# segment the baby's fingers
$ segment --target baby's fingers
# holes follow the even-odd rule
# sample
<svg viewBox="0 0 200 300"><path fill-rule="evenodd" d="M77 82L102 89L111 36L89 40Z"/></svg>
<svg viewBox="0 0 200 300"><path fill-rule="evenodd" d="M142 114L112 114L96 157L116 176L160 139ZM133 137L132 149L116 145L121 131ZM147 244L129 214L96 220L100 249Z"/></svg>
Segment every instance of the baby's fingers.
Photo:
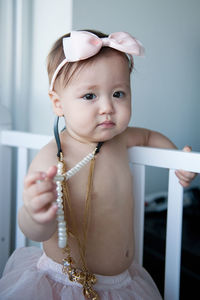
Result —
<svg viewBox="0 0 200 300"><path fill-rule="evenodd" d="M196 174L197 173L182 170L178 170L175 172L177 177L178 177L180 184L184 187L188 187L191 181L195 178Z"/></svg>
<svg viewBox="0 0 200 300"><path fill-rule="evenodd" d="M46 175L46 173L44 172L34 172L29 174L25 177L24 184L24 188L26 189L28 188L33 184L38 181L41 181L45 179Z"/></svg>
<svg viewBox="0 0 200 300"><path fill-rule="evenodd" d="M38 213L34 215L34 217L35 221L41 224L44 224L49 222L56 218L57 207L56 203L52 203L47 210L43 211L41 211Z"/></svg>
<svg viewBox="0 0 200 300"><path fill-rule="evenodd" d="M184 187L188 187L190 183L195 177L197 175L196 173L182 170L178 170L175 172L177 177L178 177L180 184ZM190 146L186 145L183 149L184 152L191 152L192 150L192 148Z"/></svg>
<svg viewBox="0 0 200 300"><path fill-rule="evenodd" d="M57 167L55 166L53 166L49 168L46 174L48 179L53 179L57 172Z"/></svg>
<svg viewBox="0 0 200 300"><path fill-rule="evenodd" d="M30 187L28 191L29 197L32 199L43 194L50 192L55 193L56 191L56 186L55 182L51 181L52 180L45 179L45 180L38 182L37 182L31 186Z"/></svg>
<svg viewBox="0 0 200 300"><path fill-rule="evenodd" d="M31 185L40 181L47 180L52 180L54 176L55 176L57 172L57 167L55 166L51 166L45 174L45 172L41 172L37 171L38 172L33 172L29 174L25 177L24 184L25 189L30 187Z"/></svg>
<svg viewBox="0 0 200 300"><path fill-rule="evenodd" d="M177 177L184 180L185 179L186 181L190 181L193 180L196 175L196 173L182 170L177 170L176 173Z"/></svg>
<svg viewBox="0 0 200 300"><path fill-rule="evenodd" d="M56 192L46 192L48 193L41 194L41 195L36 197L30 202L29 207L33 214L39 213L41 211L47 210L52 204L56 199Z"/></svg>

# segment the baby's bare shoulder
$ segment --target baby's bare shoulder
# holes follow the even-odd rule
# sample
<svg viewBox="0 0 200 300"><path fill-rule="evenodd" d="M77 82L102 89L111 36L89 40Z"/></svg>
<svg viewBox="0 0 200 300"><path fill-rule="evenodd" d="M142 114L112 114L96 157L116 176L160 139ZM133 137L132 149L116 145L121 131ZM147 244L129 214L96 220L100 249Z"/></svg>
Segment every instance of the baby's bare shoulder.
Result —
<svg viewBox="0 0 200 300"><path fill-rule="evenodd" d="M50 167L57 164L57 149L56 144L54 139L53 139L39 151L31 163L29 168L28 173L30 172L41 171L46 172L48 169Z"/></svg>
<svg viewBox="0 0 200 300"><path fill-rule="evenodd" d="M125 130L124 134L126 141L127 147L140 146L146 146L148 141L150 130L144 128L134 127L129 127Z"/></svg>

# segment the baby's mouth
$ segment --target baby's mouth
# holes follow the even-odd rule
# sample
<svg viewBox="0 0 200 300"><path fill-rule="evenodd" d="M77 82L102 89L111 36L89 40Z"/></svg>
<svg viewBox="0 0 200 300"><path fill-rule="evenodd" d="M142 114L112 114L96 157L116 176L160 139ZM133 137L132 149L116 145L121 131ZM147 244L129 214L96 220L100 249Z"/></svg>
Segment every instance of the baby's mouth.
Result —
<svg viewBox="0 0 200 300"><path fill-rule="evenodd" d="M115 123L111 121L107 121L107 120L97 125L105 128L111 128L115 126Z"/></svg>

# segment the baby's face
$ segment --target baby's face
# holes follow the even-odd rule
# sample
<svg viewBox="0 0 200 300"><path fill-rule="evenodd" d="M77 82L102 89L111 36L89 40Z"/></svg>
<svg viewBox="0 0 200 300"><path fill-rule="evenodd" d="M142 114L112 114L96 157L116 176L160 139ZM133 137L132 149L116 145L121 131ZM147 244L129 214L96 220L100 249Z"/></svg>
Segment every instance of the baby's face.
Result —
<svg viewBox="0 0 200 300"><path fill-rule="evenodd" d="M121 133L127 128L131 114L131 103L130 74L128 62L125 56L114 51L109 51L95 58L91 63L87 64L72 78L68 84L60 93L60 100L64 116L65 116L67 130L70 135L82 142L95 142L108 140Z"/></svg>

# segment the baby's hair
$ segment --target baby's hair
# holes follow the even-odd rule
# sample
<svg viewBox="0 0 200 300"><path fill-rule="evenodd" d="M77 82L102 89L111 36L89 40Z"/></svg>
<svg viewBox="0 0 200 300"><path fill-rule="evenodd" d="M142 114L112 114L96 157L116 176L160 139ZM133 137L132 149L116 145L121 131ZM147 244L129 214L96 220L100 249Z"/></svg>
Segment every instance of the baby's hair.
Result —
<svg viewBox="0 0 200 300"><path fill-rule="evenodd" d="M63 49L63 44L62 42L63 38L71 36L69 32L59 38L53 45L48 55L47 60L47 70L49 79L49 83L51 83L52 77L56 69L61 62L65 59L65 55ZM82 66L86 64L93 59L91 58L87 58L89 59L82 60L75 62L69 62L64 65L59 72L56 78L54 88L56 91L56 83L59 81L61 84L64 88L72 77L81 67ZM93 30L87 29L89 30L83 30L94 34L100 38L104 38L109 36L108 35L99 31ZM103 52L107 50L110 51L117 51L115 50L107 47L103 47L96 56Z"/></svg>

